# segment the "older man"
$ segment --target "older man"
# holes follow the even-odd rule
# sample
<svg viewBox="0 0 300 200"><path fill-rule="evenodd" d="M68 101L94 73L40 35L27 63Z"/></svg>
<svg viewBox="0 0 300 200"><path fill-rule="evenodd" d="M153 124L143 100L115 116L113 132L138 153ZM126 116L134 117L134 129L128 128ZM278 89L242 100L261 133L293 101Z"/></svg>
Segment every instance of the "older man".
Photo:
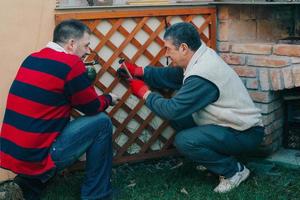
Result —
<svg viewBox="0 0 300 200"><path fill-rule="evenodd" d="M146 100L146 105L154 112L161 117L171 121L172 125L177 131L175 141L175 145L179 152L191 159L203 165L212 172L220 176L220 183L213 191L221 193L227 192L236 187L248 177L250 172L245 166L236 160L235 156L255 150L262 140L264 132L260 111L255 106L242 82L235 72L211 49L201 42L197 29L190 23L183 22L174 24L167 29L164 35L164 39L166 51L166 56L172 60L172 67L154 67L148 66L144 68L130 63L125 63L129 71L134 78L129 80L133 93L137 96ZM151 88L178 90L172 98L167 99L158 93L150 91L144 80ZM120 75L124 77L124 65L118 71Z"/></svg>

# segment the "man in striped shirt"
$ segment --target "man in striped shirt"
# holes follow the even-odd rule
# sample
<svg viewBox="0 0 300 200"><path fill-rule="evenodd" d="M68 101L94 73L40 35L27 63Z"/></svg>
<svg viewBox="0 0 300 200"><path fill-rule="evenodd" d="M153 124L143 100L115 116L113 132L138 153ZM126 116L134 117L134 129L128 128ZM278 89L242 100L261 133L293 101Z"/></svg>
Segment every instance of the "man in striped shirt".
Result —
<svg viewBox="0 0 300 200"><path fill-rule="evenodd" d="M42 191L47 182L57 172L73 164L82 154L86 153L86 177L81 189L81 199L100 199L111 198L111 186L110 181L112 162L112 124L110 119L104 112L107 107L115 104L118 99L115 94L98 95L89 80L82 60L90 51L89 47L91 31L86 25L77 20L66 20L57 25L54 31L53 42L49 42L45 48L28 56L21 65L9 91L0 139L0 166L17 174L13 182L15 186L21 188L25 200L39 199ZM70 114L73 107L86 115L70 122Z"/></svg>

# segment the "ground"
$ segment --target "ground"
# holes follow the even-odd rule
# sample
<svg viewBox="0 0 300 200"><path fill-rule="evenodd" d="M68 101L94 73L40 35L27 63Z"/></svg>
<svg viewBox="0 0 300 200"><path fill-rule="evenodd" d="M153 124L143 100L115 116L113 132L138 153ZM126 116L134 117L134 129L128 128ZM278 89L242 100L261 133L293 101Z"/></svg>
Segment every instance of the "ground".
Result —
<svg viewBox="0 0 300 200"><path fill-rule="evenodd" d="M293 169L280 166L270 162L254 161L248 161L247 165L252 172L250 178L239 187L231 192L224 194L217 194L213 192L213 188L218 184L218 177L206 171L197 169L196 163L180 158L170 158L162 160L150 161L142 163L130 165L126 164L113 167L113 186L122 191L120 200L190 200L207 199L236 200L234 199L261 200L273 199L280 200L293 200L300 199L300 169ZM51 183L42 199L45 200L71 200L80 199L80 184L83 179L84 172L77 172L64 176L57 176Z"/></svg>

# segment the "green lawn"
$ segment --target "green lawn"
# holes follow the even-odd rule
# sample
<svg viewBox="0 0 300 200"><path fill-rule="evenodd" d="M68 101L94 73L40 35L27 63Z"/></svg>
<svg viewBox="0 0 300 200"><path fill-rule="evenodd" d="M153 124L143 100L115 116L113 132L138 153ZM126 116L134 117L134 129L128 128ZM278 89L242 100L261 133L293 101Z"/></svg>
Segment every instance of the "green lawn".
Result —
<svg viewBox="0 0 300 200"><path fill-rule="evenodd" d="M212 191L214 187L218 184L218 177L206 171L201 171L196 169L196 164L186 160L174 159L168 159L164 160L154 161L130 165L122 165L114 167L113 172L113 186L123 191L120 200L190 200L204 200L215 199L232 200L236 199L259 200L293 200L300 199L300 170L281 167L270 163L249 163L248 167L252 170L251 177L239 187L231 192L226 194L217 194ZM65 177L56 177L49 186L43 199L64 200L72 200L79 199L80 193L80 184L83 178L83 172L77 172ZM184 165L177 166L181 161Z"/></svg>

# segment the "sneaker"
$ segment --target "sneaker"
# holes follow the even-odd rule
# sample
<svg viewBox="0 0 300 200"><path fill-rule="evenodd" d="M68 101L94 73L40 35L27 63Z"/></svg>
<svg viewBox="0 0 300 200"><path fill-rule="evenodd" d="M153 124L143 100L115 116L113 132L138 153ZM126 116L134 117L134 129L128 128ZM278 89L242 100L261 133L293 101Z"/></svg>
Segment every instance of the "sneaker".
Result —
<svg viewBox="0 0 300 200"><path fill-rule="evenodd" d="M12 180L6 180L8 181L1 182L0 185L0 200L24 200L24 199L21 188L20 188L18 184L17 184Z"/></svg>
<svg viewBox="0 0 300 200"><path fill-rule="evenodd" d="M226 178L222 176L220 176L220 182L218 186L214 189L214 192L221 193L225 193L230 191L234 188L238 187L239 186L241 182L245 181L248 177L250 173L249 169L248 169L244 166L243 165L244 169L242 171L238 172L233 176L229 178Z"/></svg>

